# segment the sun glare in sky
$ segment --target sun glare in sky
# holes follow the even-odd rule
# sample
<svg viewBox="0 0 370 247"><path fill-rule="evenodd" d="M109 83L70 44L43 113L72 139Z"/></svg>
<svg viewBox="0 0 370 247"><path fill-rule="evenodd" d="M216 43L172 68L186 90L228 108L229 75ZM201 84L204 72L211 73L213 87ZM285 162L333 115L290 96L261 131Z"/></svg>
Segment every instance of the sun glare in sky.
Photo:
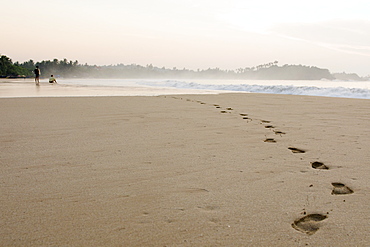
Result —
<svg viewBox="0 0 370 247"><path fill-rule="evenodd" d="M163 0L92 0L88 1L78 0L41 0L37 1L21 0L0 0L2 15L0 53L9 56L15 61L23 62L32 59L36 61L68 58L83 63L102 65L122 63L127 64L152 64L159 67L185 67L191 69L214 67L225 69L235 69L241 67L248 67L277 60L282 64L301 64L326 68L333 72L354 72L364 76L370 74L370 8L370 1L360 0L345 1L339 0L311 1L271 0L260 1L238 0L181 0L177 1Z"/></svg>

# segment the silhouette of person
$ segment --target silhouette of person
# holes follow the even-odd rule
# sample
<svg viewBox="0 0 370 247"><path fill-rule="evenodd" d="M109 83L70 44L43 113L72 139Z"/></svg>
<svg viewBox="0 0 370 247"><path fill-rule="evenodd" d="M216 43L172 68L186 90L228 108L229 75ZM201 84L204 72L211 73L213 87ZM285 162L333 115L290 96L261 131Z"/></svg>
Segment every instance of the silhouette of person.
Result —
<svg viewBox="0 0 370 247"><path fill-rule="evenodd" d="M41 73L40 68L39 70L39 66L35 66L37 67L34 69L35 78L35 82L37 86L39 85L39 81Z"/></svg>

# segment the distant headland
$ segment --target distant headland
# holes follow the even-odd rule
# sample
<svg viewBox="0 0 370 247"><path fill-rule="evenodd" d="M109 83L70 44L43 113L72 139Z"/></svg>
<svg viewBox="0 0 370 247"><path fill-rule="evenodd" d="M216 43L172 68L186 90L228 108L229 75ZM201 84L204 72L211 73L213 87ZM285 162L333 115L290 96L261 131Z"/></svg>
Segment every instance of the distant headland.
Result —
<svg viewBox="0 0 370 247"><path fill-rule="evenodd" d="M47 76L51 74L66 78L145 78L160 79L169 78L204 79L241 79L264 80L351 80L355 81L370 80L370 77L361 77L354 73L332 73L327 69L320 68L312 66L298 65L287 65L279 66L277 61L264 64L253 67L239 68L235 70L223 70L219 68L213 68L193 70L187 69L156 67L151 64L144 66L133 64L127 65L123 64L99 66L85 64L81 64L77 61L69 61L66 59L60 60L56 59L38 62L31 60L21 63L17 62L13 63L11 59L5 55L1 55L0 60L0 78L23 78L32 77L35 66L39 66L42 72L42 75Z"/></svg>

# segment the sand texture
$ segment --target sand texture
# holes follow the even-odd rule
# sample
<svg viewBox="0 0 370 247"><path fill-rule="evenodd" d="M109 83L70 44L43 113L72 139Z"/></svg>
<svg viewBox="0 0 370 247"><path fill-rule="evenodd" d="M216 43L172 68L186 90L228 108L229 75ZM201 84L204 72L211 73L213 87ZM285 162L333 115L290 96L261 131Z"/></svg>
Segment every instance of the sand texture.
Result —
<svg viewBox="0 0 370 247"><path fill-rule="evenodd" d="M1 185L0 202L0 246L370 246L370 210L370 172L370 100L259 94L224 94L220 95L188 95L145 97L0 98L0 152Z"/></svg>

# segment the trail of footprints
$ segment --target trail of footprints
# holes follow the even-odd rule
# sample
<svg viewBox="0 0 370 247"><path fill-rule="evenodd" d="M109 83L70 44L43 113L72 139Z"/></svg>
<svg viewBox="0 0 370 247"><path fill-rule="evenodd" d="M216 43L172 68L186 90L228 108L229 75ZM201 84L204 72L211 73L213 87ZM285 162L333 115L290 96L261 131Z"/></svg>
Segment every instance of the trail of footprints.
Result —
<svg viewBox="0 0 370 247"><path fill-rule="evenodd" d="M315 213L307 215L296 220L291 224L292 228L308 235L311 235L318 231L320 227L320 222L328 218L328 216L324 214L319 214ZM355 192L350 188L344 184L339 182L332 182L332 187L333 186L331 194L334 195L347 195ZM271 121L259 119L260 123L264 128L268 129L273 130L274 134L282 136L286 134L285 132L279 130L275 130L275 126L271 124ZM311 162L312 169L326 170L330 168L323 163L318 161ZM306 152L306 150L301 149L294 147L287 147L291 152L295 154L301 154ZM247 113L239 113L243 120L247 120L247 123L253 121L253 119L249 117ZM231 114L234 108L228 107L220 111L221 114ZM276 143L277 141L273 138L266 138L263 142L270 143ZM185 99L188 101L195 102L203 105L207 105L207 103L200 101L196 101L189 99ZM218 109L223 109L219 104L213 104L214 107ZM174 99L178 99L183 100L183 98L173 97ZM306 212L303 213L306 214Z"/></svg>

